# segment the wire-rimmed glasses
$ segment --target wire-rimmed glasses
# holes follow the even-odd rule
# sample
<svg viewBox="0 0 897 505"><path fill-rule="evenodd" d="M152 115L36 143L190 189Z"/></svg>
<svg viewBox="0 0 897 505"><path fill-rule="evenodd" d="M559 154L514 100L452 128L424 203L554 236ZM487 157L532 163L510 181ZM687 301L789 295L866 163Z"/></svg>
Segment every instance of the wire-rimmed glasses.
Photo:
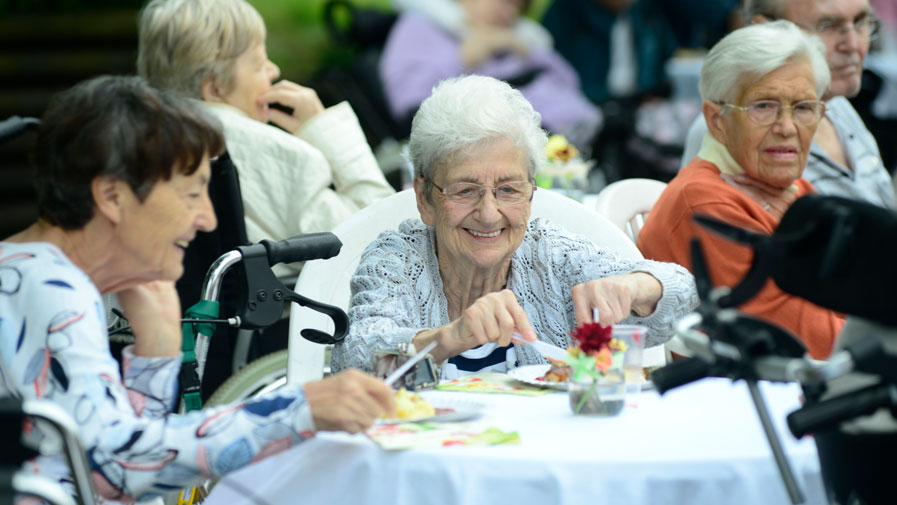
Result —
<svg viewBox="0 0 897 505"><path fill-rule="evenodd" d="M512 205L525 203L532 199L536 186L530 181L511 181L500 184L494 187L485 186L471 182L457 182L441 187L429 178L423 177L445 196L447 201L455 204L468 206L478 204L487 190L492 192L497 201L506 204Z"/></svg>
<svg viewBox="0 0 897 505"><path fill-rule="evenodd" d="M825 108L824 102L817 100L804 100L791 105L782 105L779 101L769 100L761 100L750 103L746 107L728 103L720 103L722 106L740 110L746 113L751 121L762 126L767 126L776 122L784 109L790 109L793 119L804 126L813 126L820 120Z"/></svg>
<svg viewBox="0 0 897 505"><path fill-rule="evenodd" d="M863 12L851 22L844 19L838 19L824 20L815 26L812 26L795 22L795 24L808 31L816 33L823 37L831 39L836 38L843 38L848 33L848 29L852 29L857 36L864 37L871 39L877 35L881 27L881 19L869 12ZM771 20L782 19L777 16L768 14L764 14L765 17Z"/></svg>

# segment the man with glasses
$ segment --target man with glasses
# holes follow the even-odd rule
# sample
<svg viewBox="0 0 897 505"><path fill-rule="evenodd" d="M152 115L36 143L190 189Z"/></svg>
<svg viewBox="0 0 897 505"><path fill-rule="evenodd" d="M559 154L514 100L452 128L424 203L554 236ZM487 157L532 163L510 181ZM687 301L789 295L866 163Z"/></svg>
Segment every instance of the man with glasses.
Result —
<svg viewBox="0 0 897 505"><path fill-rule="evenodd" d="M859 92L864 59L868 53L870 42L880 29L880 21L875 15L867 0L745 0L744 11L748 23L758 23L781 19L786 19L798 25L806 32L818 35L825 47L826 57L831 74L831 86L824 96L825 112L815 134L803 176L822 194L844 196L892 209L897 208L897 200L891 178L883 163L876 141L846 97L853 97ZM697 154L707 129L703 116L699 116L690 128L681 165L686 166ZM763 202L775 197L763 192L761 188L754 188ZM783 205L790 205L790 195L784 195Z"/></svg>

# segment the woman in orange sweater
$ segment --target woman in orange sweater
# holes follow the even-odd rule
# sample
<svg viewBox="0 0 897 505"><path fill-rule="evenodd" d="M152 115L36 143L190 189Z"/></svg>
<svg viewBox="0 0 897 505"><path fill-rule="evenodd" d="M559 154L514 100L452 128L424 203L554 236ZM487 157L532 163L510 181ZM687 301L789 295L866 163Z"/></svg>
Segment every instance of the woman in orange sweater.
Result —
<svg viewBox="0 0 897 505"><path fill-rule="evenodd" d="M682 264L691 270L689 241L696 236L700 239L714 285L734 286L745 276L751 264L753 253L749 247L737 244L705 230L691 218L698 213L712 216L739 227L769 234L774 231L787 208L797 198L814 191L812 185L800 177L806 163L810 144L825 107L820 100L831 81L820 40L806 34L790 22L781 21L746 27L732 32L710 51L702 67L700 89L703 102L702 110L709 129L699 153L670 183L653 208L637 243L646 258ZM813 358L826 358L843 323L842 315L783 292L770 279L755 297L737 308L747 313L771 321L792 331L802 340Z"/></svg>

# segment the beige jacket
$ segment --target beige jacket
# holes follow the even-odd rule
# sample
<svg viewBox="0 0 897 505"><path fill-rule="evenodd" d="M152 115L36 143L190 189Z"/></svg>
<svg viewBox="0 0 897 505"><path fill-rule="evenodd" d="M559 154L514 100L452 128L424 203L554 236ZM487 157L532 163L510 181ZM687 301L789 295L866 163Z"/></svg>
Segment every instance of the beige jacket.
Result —
<svg viewBox="0 0 897 505"><path fill-rule="evenodd" d="M202 102L203 106L221 121L228 151L236 167L241 187L248 239L254 243L264 239L280 240L299 234L328 231L365 206L394 193L384 176L368 144L355 114L348 102L340 103L323 111L309 121L297 135L292 135L280 129L253 119L234 107L224 104ZM274 269L277 275L284 276L298 273L300 265L281 266Z"/></svg>

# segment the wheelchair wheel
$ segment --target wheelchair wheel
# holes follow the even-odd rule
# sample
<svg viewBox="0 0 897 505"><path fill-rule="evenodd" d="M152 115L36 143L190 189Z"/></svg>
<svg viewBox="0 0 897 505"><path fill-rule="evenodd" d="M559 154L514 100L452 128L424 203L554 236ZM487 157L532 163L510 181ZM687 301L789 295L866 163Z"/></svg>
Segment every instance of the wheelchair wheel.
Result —
<svg viewBox="0 0 897 505"><path fill-rule="evenodd" d="M212 406L223 405L251 398L279 388L286 384L286 377L288 354L288 350L282 350L267 355L251 362L223 383L213 394L205 404L205 406Z"/></svg>

